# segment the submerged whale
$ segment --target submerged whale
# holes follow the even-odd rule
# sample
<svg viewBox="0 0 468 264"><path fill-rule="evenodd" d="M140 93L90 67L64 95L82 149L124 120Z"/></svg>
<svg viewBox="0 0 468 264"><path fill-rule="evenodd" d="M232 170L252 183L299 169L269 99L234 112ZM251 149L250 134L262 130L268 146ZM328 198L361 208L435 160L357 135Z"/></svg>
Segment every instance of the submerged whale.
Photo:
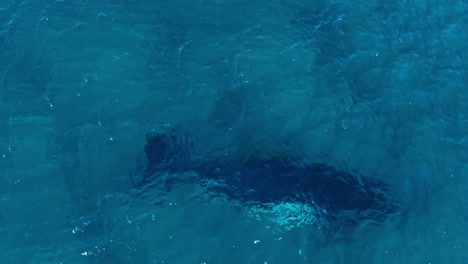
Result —
<svg viewBox="0 0 468 264"><path fill-rule="evenodd" d="M254 155L246 160L231 160L227 159L211 160L197 159L193 157L193 143L185 136L179 134L173 130L165 130L148 134L144 151L148 160L140 185L154 181L162 173L169 173L174 174L190 171L205 179L209 180L210 184L205 186L207 191L217 193L248 206L254 206L258 208L270 208L283 203L306 205L319 209L321 217L328 221L340 221L340 223L357 223L363 221L378 223L386 220L399 209L393 197L391 186L377 179L343 171L322 163L315 163L304 165L285 158L284 155Z"/></svg>

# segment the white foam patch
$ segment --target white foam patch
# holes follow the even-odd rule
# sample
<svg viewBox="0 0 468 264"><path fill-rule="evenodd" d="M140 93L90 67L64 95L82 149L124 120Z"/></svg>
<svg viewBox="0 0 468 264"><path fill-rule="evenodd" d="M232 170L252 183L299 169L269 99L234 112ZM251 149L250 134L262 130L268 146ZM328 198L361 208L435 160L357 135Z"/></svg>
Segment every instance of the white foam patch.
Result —
<svg viewBox="0 0 468 264"><path fill-rule="evenodd" d="M325 212L324 210L313 204L305 204L297 202L281 202L279 203L274 203L264 204L261 206L255 205L246 207L245 212L248 217L260 221L268 221L272 223L274 228L278 228L286 230L290 230L295 228L313 225L323 226L326 222L323 216Z"/></svg>

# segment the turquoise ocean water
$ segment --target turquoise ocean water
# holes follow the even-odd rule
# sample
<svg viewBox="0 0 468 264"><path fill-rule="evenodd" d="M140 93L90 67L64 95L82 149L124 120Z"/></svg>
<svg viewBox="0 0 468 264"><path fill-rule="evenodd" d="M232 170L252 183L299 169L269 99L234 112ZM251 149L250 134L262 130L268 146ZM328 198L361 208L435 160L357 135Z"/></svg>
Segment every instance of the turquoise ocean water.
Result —
<svg viewBox="0 0 468 264"><path fill-rule="evenodd" d="M0 1L0 263L418 263L468 263L468 2L464 0L366 1L298 0L175 0L171 1L113 0ZM376 178L392 186L402 214L398 220L371 226L365 222L328 232L310 218L309 208L296 204L279 204L267 211L245 207L229 200L208 198L196 175L189 172L178 175L180 182L170 187L139 188L134 183L146 161L143 150L146 134L161 126L182 129L196 142L198 152L206 156L242 158L256 150L301 152L308 159Z"/></svg>

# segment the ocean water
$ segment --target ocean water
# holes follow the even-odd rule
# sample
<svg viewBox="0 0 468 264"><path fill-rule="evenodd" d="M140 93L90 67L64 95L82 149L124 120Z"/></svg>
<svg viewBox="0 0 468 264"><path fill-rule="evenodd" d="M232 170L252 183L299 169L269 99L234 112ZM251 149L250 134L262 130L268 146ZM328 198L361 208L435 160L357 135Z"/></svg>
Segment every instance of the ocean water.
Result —
<svg viewBox="0 0 468 264"><path fill-rule="evenodd" d="M67 0L0 0L0 263L398 263L468 263L468 2L464 0L365 1L245 0L148 1L134 0L71 1ZM199 180L201 176L188 171L176 174L177 183L169 186L159 179L144 187L136 184L147 161L144 151L147 134L164 127L186 132L196 146L197 154L209 160L221 157L239 161L255 152L298 153L300 157L379 180L391 186L399 206L399 218L374 225L363 222L329 231L311 218L314 209L298 203L280 203L266 209L244 206L235 201L208 195Z"/></svg>

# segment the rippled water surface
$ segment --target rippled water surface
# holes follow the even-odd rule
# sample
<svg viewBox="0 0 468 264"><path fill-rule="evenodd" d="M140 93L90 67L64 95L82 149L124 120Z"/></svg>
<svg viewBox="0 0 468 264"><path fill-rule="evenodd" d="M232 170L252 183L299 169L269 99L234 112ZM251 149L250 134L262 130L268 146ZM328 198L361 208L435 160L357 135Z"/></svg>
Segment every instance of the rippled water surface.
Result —
<svg viewBox="0 0 468 264"><path fill-rule="evenodd" d="M0 263L468 263L468 2L464 0L367 1L245 0L156 1L130 0L74 1L64 0L0 1ZM217 173L202 170L188 162L180 170L148 175L150 162L144 151L148 135L163 130L180 135L171 143L190 142L190 151L184 148L171 153L190 155L189 159L216 167L220 164L232 175L257 175L249 170L251 159L282 160L281 175L295 174L288 169L321 164L355 177L380 182L392 190L392 216L376 223L360 218L351 225L342 222L350 217L343 211L330 217L330 210L319 211L328 217L317 217L322 199L315 201L270 198L245 202L250 196L230 196ZM327 195L334 195L333 188L327 185ZM248 187L249 194L261 191ZM287 179L281 186L292 185Z"/></svg>

